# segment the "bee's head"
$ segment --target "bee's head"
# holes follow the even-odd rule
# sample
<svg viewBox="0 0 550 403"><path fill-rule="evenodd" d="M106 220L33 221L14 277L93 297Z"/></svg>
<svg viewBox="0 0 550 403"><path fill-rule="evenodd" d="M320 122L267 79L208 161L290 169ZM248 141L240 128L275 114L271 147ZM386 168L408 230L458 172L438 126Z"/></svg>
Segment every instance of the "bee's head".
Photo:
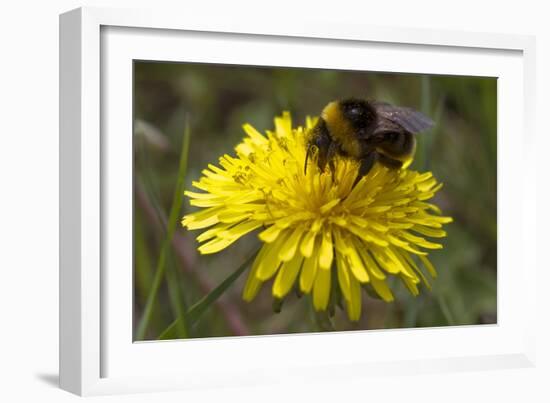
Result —
<svg viewBox="0 0 550 403"><path fill-rule="evenodd" d="M352 124L355 129L365 129L372 126L376 120L376 110L371 104L364 100L351 98L341 101L340 104L341 111L345 119Z"/></svg>

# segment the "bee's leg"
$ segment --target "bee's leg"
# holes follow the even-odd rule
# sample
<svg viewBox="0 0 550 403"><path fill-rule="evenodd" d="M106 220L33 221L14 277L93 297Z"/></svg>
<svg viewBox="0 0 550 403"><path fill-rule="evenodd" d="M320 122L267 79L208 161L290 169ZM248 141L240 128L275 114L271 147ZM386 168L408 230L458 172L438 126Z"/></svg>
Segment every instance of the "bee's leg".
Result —
<svg viewBox="0 0 550 403"><path fill-rule="evenodd" d="M313 147L312 145L308 145L306 152L305 160L304 165L304 176L307 172L307 166L309 158L313 151Z"/></svg>
<svg viewBox="0 0 550 403"><path fill-rule="evenodd" d="M335 170L336 170L335 163L334 159L337 153L339 147L338 147L337 143L333 142L331 142L328 148L327 154L327 158L332 175L334 178Z"/></svg>
<svg viewBox="0 0 550 403"><path fill-rule="evenodd" d="M306 157L306 164L312 151L312 147L316 146L318 150L317 157L317 164L320 170L323 171L328 161L329 149L332 143L333 143L329 132L323 119L319 119L316 125L312 130L311 139L308 146L308 151Z"/></svg>
<svg viewBox="0 0 550 403"><path fill-rule="evenodd" d="M335 169L333 159L336 154L338 149L338 145L329 138L323 138L317 142L318 152L318 166L321 172L323 172L328 162L330 168L333 174Z"/></svg>
<svg viewBox="0 0 550 403"><path fill-rule="evenodd" d="M360 179L369 173L377 159L378 159L379 155L377 152L373 151L368 154L362 159L360 161L360 165L358 170L358 174L353 185L353 187L357 184Z"/></svg>
<svg viewBox="0 0 550 403"><path fill-rule="evenodd" d="M321 172L323 172L328 161L328 145L323 144L319 146L318 147L317 163Z"/></svg>
<svg viewBox="0 0 550 403"><path fill-rule="evenodd" d="M389 168L396 169L398 169L402 167L403 163L402 161L395 159L394 159L383 154L379 154L378 159L380 163Z"/></svg>
<svg viewBox="0 0 550 403"><path fill-rule="evenodd" d="M309 158L313 156L316 148L317 150L317 164L321 171L323 171L328 159L328 143L321 141L315 141L315 143L308 144L304 163L304 174L308 173L307 172L307 167Z"/></svg>

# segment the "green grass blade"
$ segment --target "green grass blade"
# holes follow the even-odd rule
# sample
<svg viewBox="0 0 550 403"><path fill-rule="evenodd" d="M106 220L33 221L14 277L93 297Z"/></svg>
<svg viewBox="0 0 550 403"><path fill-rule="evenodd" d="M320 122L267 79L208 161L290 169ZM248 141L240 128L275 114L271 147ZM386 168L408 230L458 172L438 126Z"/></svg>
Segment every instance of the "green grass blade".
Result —
<svg viewBox="0 0 550 403"><path fill-rule="evenodd" d="M431 115L431 84L429 75L421 75L421 112L427 116L433 119ZM431 142L431 129L429 133L424 133L421 139L419 146L419 150L420 162L419 166L425 171L427 166L429 163L430 155L428 155L428 151L430 147L429 142Z"/></svg>
<svg viewBox="0 0 550 403"><path fill-rule="evenodd" d="M426 158L424 161L423 171L427 171L431 169L432 157L432 150L434 149L434 145L440 132L444 131L443 130L443 120L444 100L443 96L439 98L435 111L431 117L435 123L435 127L428 131L425 135L425 146Z"/></svg>
<svg viewBox="0 0 550 403"><path fill-rule="evenodd" d="M158 340L169 340L176 339L178 338L177 333L177 328L178 324L181 320L182 319L178 318L175 320L159 335Z"/></svg>
<svg viewBox="0 0 550 403"><path fill-rule="evenodd" d="M170 263L166 275L168 287L168 293L174 317L180 317L183 319L178 322L177 331L178 338L186 338L190 336L185 313L186 311L185 301L182 294L183 291L180 287L180 281L177 275L178 273L178 267L174 258L173 253L170 253Z"/></svg>
<svg viewBox="0 0 550 403"><path fill-rule="evenodd" d="M151 260L145 237L145 233L144 226L141 220L138 219L138 214L135 215L134 222L134 233L135 255L135 287L134 294L140 303L145 301L148 295L153 278L152 273L153 262Z"/></svg>
<svg viewBox="0 0 550 403"><path fill-rule="evenodd" d="M449 326L454 326L456 323L451 312L446 300L442 294L438 295L437 300L439 307L447 322Z"/></svg>
<svg viewBox="0 0 550 403"><path fill-rule="evenodd" d="M223 282L192 306L190 308L184 318L180 316L180 317L173 321L161 334L158 339L163 340L177 338L175 331L177 328L179 322L186 319L187 321L188 328L196 323L204 312L231 286L250 265L259 251L256 251L236 270L227 277Z"/></svg>
<svg viewBox="0 0 550 403"><path fill-rule="evenodd" d="M188 120L187 121L183 137L182 148L180 157L177 181L168 221L166 236L162 243L154 279L144 310L143 314L136 330L136 340L143 340L149 324L159 289L163 279L166 266L167 257L172 239L177 225L179 221L183 199L183 190L187 168L190 138L190 130Z"/></svg>
<svg viewBox="0 0 550 403"><path fill-rule="evenodd" d="M154 184L156 183L153 174L154 169L150 161L149 155L142 141L136 141L137 157L136 163L139 162L142 166L140 170L140 173L136 172L136 177L140 180L143 185L143 189L147 195L150 202L157 216L162 223L163 219L163 210L159 201L155 194L160 194L160 189ZM165 236L164 232L162 235Z"/></svg>

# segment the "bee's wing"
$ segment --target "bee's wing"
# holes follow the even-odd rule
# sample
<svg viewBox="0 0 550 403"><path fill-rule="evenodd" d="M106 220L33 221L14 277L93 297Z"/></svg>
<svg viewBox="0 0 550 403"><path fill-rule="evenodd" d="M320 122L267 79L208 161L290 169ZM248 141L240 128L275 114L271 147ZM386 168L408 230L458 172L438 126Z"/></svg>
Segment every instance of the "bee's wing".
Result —
<svg viewBox="0 0 550 403"><path fill-rule="evenodd" d="M406 130L415 134L424 131L433 127L434 123L431 119L420 112L408 107L397 107L387 103L379 102L374 102L372 103L375 108L378 115L391 121L398 124Z"/></svg>

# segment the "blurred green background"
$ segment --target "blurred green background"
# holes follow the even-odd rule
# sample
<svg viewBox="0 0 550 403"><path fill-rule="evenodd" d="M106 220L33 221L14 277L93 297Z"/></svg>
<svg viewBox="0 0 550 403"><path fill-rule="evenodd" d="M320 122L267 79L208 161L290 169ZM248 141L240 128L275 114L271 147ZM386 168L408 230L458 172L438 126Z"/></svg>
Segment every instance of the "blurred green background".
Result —
<svg viewBox="0 0 550 403"><path fill-rule="evenodd" d="M191 183L209 163L217 163L220 155L233 152L233 147L243 138L242 123L249 122L261 132L273 128L273 117L285 110L291 111L295 124L303 124L306 115L317 115L330 100L354 97L380 100L421 110L437 122L435 128L418 136L418 149L412 169L429 170L445 185L433 201L456 220L446 227L449 236L443 240L444 248L429 254L439 274L430 292L423 288L420 296L412 297L397 280L391 284L397 300L390 305L363 294L363 315L359 323L349 323L345 312L337 311L331 327L337 330L395 328L496 323L497 267L497 151L496 137L497 79L489 78L259 67L148 62L134 62L134 268L135 272L134 325L138 327L153 283L177 180L179 160L186 123L191 133L185 189L191 189ZM151 320L138 339L157 339L174 320L217 286L256 250L256 233L251 234L216 255L198 256L195 238L201 231L187 231L177 224L173 240L166 248L166 268L151 308ZM291 295L286 299L281 313L273 313L269 281L252 304L243 302L240 296L247 271L193 325L183 331L171 331L170 337L212 337L321 331L327 329L314 313L307 298ZM179 217L194 210L185 199Z"/></svg>

